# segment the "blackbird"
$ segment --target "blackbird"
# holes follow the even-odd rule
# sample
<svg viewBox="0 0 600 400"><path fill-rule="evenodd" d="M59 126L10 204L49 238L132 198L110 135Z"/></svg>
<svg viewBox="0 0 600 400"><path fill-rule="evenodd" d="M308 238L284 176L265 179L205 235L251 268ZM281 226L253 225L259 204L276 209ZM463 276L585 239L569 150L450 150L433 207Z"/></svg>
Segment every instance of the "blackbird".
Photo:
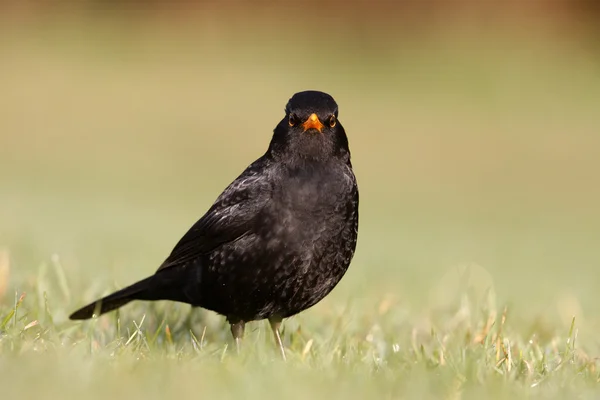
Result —
<svg viewBox="0 0 600 400"><path fill-rule="evenodd" d="M73 320L88 319L118 308L134 300L169 300L186 303L214 311L226 317L239 352L246 321L268 319L281 355L286 358L279 331L282 319L296 314L318 303L337 285L349 267L357 242L359 193L351 162L347 136L338 118L338 106L330 95L317 91L305 91L294 94L287 104L284 117L277 125L266 153L255 161L223 191L203 217L196 222L180 240L155 274L79 309L69 317Z"/></svg>

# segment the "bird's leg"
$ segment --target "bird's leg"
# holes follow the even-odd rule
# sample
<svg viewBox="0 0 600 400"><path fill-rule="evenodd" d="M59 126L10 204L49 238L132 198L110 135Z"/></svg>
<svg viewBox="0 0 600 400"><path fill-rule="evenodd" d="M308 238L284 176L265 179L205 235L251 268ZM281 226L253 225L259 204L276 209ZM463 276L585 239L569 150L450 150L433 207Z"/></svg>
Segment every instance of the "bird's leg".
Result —
<svg viewBox="0 0 600 400"><path fill-rule="evenodd" d="M235 323L231 323L231 332L235 341L237 353L238 355L240 354L242 338L243 338L245 326L245 322L240 320L241 321L239 321Z"/></svg>
<svg viewBox="0 0 600 400"><path fill-rule="evenodd" d="M281 355L284 361L286 361L286 356L284 347L281 338L280 334L279 329L280 328L282 319L277 317L270 317L269 320L270 326L273 332L276 343L279 349Z"/></svg>

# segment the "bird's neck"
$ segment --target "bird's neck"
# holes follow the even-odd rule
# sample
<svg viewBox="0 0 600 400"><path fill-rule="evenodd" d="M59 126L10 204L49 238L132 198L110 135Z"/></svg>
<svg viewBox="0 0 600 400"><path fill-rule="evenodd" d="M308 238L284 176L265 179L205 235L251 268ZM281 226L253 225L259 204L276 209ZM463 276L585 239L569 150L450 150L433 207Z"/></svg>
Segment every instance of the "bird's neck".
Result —
<svg viewBox="0 0 600 400"><path fill-rule="evenodd" d="M309 153L287 152L271 152L269 156L273 161L285 167L289 170L311 170L323 168L331 168L332 165L339 165L350 164L349 155Z"/></svg>
<svg viewBox="0 0 600 400"><path fill-rule="evenodd" d="M328 143L324 145L315 141L311 143L304 143L300 146L288 145L272 144L267 151L266 156L279 163L295 168L300 168L306 166L316 165L343 164L349 164L350 160L350 152L345 148L335 148Z"/></svg>

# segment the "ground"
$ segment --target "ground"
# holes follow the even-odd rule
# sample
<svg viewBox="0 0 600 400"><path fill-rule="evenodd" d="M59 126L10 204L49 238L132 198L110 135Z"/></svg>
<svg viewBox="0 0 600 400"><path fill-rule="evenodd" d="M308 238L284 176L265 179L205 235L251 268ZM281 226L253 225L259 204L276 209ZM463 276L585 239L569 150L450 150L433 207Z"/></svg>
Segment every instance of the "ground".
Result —
<svg viewBox="0 0 600 400"><path fill-rule="evenodd" d="M358 47L350 39L325 52L330 59L318 65L310 58L279 57L284 39L247 40L242 32L218 39L160 34L150 30L136 36L123 27L96 30L74 26L48 27L43 31L11 31L1 46L0 191L0 391L6 399L55 395L65 399L125 397L162 398L398 398L596 398L598 383L598 302L600 218L597 173L600 169L597 107L600 96L598 61L583 43L492 35L477 39L463 33ZM348 133L361 193L361 216L358 250L347 276L325 301L284 323L288 363L280 362L265 321L250 324L241 356L234 355L226 321L210 312L168 302L135 303L91 322L68 322L67 314L90 300L154 272L179 238L235 176L262 153L290 95L305 88L329 91L340 104L340 119ZM296 52L307 55L311 45L299 43Z"/></svg>

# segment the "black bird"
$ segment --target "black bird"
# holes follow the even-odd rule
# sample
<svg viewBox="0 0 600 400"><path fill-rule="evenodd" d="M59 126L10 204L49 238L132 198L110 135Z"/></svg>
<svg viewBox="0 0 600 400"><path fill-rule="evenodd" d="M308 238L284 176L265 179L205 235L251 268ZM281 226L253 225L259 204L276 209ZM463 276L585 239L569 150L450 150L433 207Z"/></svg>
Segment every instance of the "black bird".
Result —
<svg viewBox="0 0 600 400"><path fill-rule="evenodd" d="M268 318L283 359L285 355L279 331L282 319L296 314L318 303L335 287L348 269L356 247L358 227L358 189L351 163L347 136L338 118L338 106L330 95L317 91L303 91L292 96L285 109L285 116L277 125L266 153L254 162L224 190L204 216L192 226L153 275L83 307L69 317L74 320L88 319L118 308L134 300L173 300L212 310L227 317L238 351L246 322Z"/></svg>

